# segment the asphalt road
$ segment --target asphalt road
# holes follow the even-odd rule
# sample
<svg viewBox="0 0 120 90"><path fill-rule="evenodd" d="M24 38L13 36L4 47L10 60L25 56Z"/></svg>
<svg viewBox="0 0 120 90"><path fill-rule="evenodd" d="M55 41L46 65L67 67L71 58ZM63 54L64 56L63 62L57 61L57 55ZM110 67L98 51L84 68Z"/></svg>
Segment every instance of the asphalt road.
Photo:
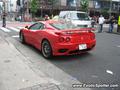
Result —
<svg viewBox="0 0 120 90"><path fill-rule="evenodd" d="M61 72L58 71L58 69L72 77L77 80L84 84L86 84L90 85L91 84L95 85L96 84L101 85L105 84L108 85L112 85L110 86L114 88L99 88L99 90L120 90L120 35L103 32L104 33L96 33L97 44L95 48L91 51L87 53L80 55L69 56L65 56L53 57L52 59L48 60L43 58L40 52L33 47L29 45L24 45L20 43L18 37L10 38L9 39L21 53L31 61L35 67L36 68L43 71L47 75L54 78L55 79L64 83L64 82L68 83L69 81L67 78L65 79ZM8 34L8 37L10 37L14 35L18 35L19 34L14 32L12 33ZM98 88L91 88L94 90L98 90ZM74 82L73 84L75 84Z"/></svg>

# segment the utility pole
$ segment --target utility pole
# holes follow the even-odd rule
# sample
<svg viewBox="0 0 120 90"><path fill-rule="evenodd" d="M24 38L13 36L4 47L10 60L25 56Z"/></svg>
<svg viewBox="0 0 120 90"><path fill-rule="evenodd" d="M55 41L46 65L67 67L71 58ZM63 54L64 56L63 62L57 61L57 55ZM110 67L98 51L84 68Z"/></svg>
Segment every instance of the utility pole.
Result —
<svg viewBox="0 0 120 90"><path fill-rule="evenodd" d="M112 6L112 0L110 0L110 6L109 11L109 15L111 18Z"/></svg>
<svg viewBox="0 0 120 90"><path fill-rule="evenodd" d="M29 15L29 0L27 0L27 11L26 12L28 17Z"/></svg>
<svg viewBox="0 0 120 90"><path fill-rule="evenodd" d="M73 1L75 2L76 6L76 12L78 9L78 0Z"/></svg>
<svg viewBox="0 0 120 90"><path fill-rule="evenodd" d="M43 7L42 6L40 7L41 11L41 18L43 18Z"/></svg>
<svg viewBox="0 0 120 90"><path fill-rule="evenodd" d="M3 21L3 25L1 26L6 27L6 3L5 2L7 1L3 0L3 16L2 14Z"/></svg>
<svg viewBox="0 0 120 90"><path fill-rule="evenodd" d="M93 11L95 17L95 0L93 0Z"/></svg>

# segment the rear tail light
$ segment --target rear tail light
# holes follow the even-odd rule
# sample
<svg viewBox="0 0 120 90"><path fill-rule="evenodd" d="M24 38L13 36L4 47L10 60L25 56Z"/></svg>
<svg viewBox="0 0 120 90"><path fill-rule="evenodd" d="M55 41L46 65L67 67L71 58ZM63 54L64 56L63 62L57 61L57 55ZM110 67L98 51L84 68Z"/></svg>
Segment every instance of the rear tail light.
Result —
<svg viewBox="0 0 120 90"><path fill-rule="evenodd" d="M68 37L60 37L59 40L59 42L70 42L71 39Z"/></svg>
<svg viewBox="0 0 120 90"><path fill-rule="evenodd" d="M68 37L64 40L67 42L71 41L70 40L70 38Z"/></svg>
<svg viewBox="0 0 120 90"><path fill-rule="evenodd" d="M62 37L60 37L59 40L59 42L64 42L65 39Z"/></svg>

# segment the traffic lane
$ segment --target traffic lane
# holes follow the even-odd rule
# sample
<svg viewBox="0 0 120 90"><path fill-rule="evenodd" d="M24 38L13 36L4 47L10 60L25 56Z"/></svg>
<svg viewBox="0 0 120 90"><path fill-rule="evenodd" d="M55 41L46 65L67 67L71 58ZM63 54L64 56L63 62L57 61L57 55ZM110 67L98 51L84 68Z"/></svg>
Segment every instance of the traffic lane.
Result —
<svg viewBox="0 0 120 90"><path fill-rule="evenodd" d="M118 35L114 35L106 33L99 33L101 34L97 34L97 45L95 49L89 53L84 54L80 55L69 56L55 57L50 60L43 59L43 60L48 61L56 66L60 69L79 80L80 82L85 83L98 83L96 84L103 83L110 83L108 84L112 83L119 84L120 79L119 76L120 76L119 69L119 61L120 55L119 49L117 46L120 42L119 37ZM39 51L32 47L28 45L23 46L23 47L16 45L18 48L21 47L20 50L22 50L23 53L24 51L24 55L25 55L32 59L30 60L34 63L39 63L41 61L40 58L42 58L41 53L39 53ZM52 74L48 72L51 72L56 73L52 71L54 69L52 69L46 68L46 66L47 65L43 65L43 66L39 68L45 68L43 71L49 75L51 75ZM31 53L29 52L30 50L31 52ZM26 47L27 49L25 49ZM24 48L25 50L23 50ZM108 90L110 90L109 88ZM18 38L17 39L18 41ZM28 52L30 53L27 53ZM115 52L117 53L114 53ZM36 61L37 59L37 62Z"/></svg>
<svg viewBox="0 0 120 90"><path fill-rule="evenodd" d="M120 75L119 72L119 68L118 68L120 61L119 63L120 54L118 45L120 45L119 42L119 36L115 35L115 37L114 38L112 34L100 33L101 34L97 34L97 43L96 48L92 51L88 53L79 55L69 56L55 57L50 60L50 62L54 64L61 69L62 69L66 72L75 77L81 81L82 79L82 82L88 82L88 83L92 81L93 81L94 78L96 82L100 82L100 77L103 78L109 76L110 78L114 76L115 75L110 75L108 73L108 71L112 71L115 74ZM110 81L108 80L102 79L104 80L108 82ZM34 51L35 51L33 47L32 49ZM88 78L85 77L86 74ZM31 49L31 46L28 48ZM18 38L15 39L19 40ZM85 79L89 79L87 80ZM117 53L114 53L115 52ZM90 79L90 81L89 80Z"/></svg>
<svg viewBox="0 0 120 90"><path fill-rule="evenodd" d="M95 49L92 51L86 54L74 56L64 57L57 57L50 61L53 63L58 67L72 76L78 79L80 82L85 83L113 83L120 84L120 74L119 70L120 62L120 47L117 46L120 45L120 36L118 35L103 33L101 33L96 35L97 40L97 44Z"/></svg>

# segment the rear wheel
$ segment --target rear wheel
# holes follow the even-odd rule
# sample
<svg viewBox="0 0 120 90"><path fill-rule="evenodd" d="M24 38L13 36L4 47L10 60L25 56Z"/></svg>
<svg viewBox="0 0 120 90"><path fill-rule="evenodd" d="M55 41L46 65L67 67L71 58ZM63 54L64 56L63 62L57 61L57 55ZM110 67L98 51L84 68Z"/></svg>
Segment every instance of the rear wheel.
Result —
<svg viewBox="0 0 120 90"><path fill-rule="evenodd" d="M24 36L22 32L20 32L19 37L21 43L25 43L25 41Z"/></svg>
<svg viewBox="0 0 120 90"><path fill-rule="evenodd" d="M42 53L45 58L49 58L52 57L52 49L50 43L46 40L45 39L42 43Z"/></svg>

